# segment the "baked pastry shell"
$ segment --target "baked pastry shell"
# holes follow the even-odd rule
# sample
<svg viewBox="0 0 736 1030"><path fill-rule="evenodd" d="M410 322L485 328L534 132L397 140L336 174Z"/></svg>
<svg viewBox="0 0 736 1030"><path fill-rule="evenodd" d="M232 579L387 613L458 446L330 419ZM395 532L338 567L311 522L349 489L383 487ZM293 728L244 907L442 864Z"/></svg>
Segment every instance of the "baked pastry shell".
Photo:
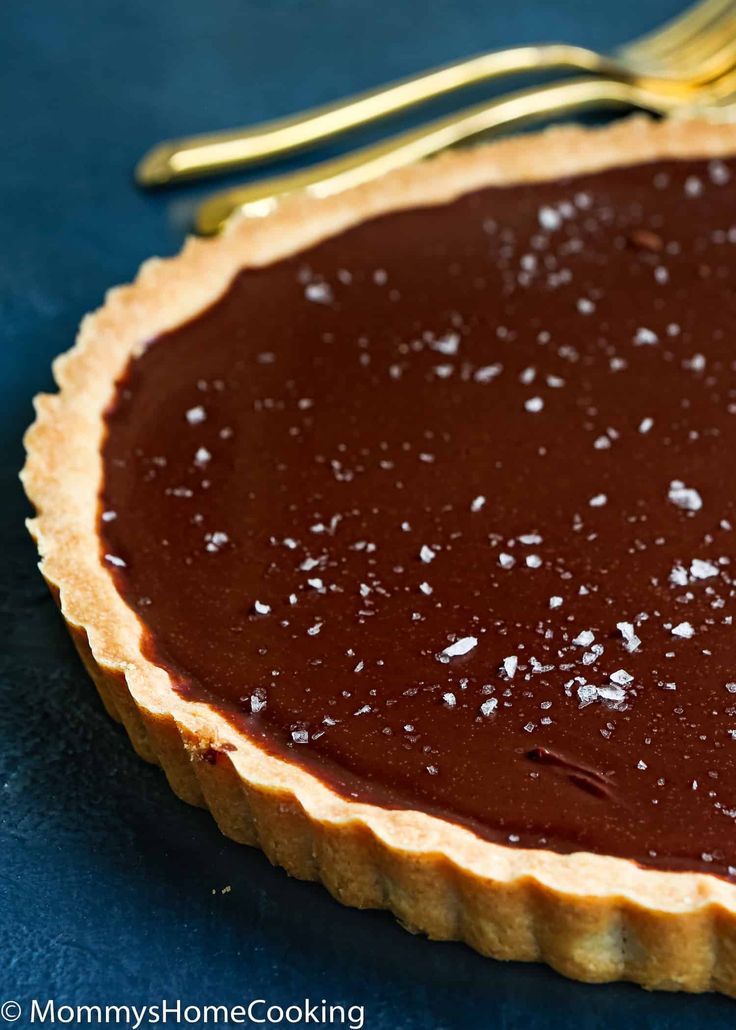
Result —
<svg viewBox="0 0 736 1030"><path fill-rule="evenodd" d="M656 871L613 856L510 847L486 841L456 824L418 811L384 808L341 797L315 775L265 750L209 705L186 700L173 689L168 673L141 653L141 622L121 596L101 558L97 522L102 469L103 416L126 365L151 340L196 315L224 292L239 268L267 265L369 218L403 208L439 204L479 187L552 179L660 159L736 155L736 126L650 121L636 117L603 129L560 128L436 158L358 189L328 199L288 198L267 218L236 220L216 241L189 240L178 257L146 261L133 284L110 290L101 309L84 318L75 346L53 363L59 393L36 397L36 420L26 434L27 461L21 477L37 515L27 523L40 551L40 566L109 714L124 725L138 754L162 767L174 792L186 802L209 808L224 835L259 848L295 877L321 881L338 900L351 906L389 908L403 924L437 939L459 939L495 959L542 960L567 976L586 981L632 980L650 988L696 991L717 990L736 997L736 885L706 873Z"/></svg>

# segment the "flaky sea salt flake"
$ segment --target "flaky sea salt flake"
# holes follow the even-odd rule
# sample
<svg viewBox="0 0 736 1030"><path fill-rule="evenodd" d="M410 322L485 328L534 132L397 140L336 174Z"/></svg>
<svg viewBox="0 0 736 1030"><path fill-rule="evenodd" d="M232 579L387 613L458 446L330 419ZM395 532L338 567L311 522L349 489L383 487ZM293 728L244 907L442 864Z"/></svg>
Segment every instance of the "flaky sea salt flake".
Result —
<svg viewBox="0 0 736 1030"><path fill-rule="evenodd" d="M620 669L610 674L609 678L611 682L618 686L625 687L629 685L633 680L635 678L624 669Z"/></svg>
<svg viewBox="0 0 736 1030"><path fill-rule="evenodd" d="M695 559L691 562L690 569L690 574L692 578L701 580L711 578L717 576L719 572L718 567L711 562L700 559Z"/></svg>
<svg viewBox="0 0 736 1030"><path fill-rule="evenodd" d="M583 681L577 688L577 693L580 705L580 707L584 707L598 700L598 691L596 687Z"/></svg>
<svg viewBox="0 0 736 1030"><path fill-rule="evenodd" d="M186 410L186 419L189 424L192 425L200 424L206 420L206 412L203 406L199 405Z"/></svg>
<svg viewBox="0 0 736 1030"><path fill-rule="evenodd" d="M332 291L328 283L320 282L322 283L310 283L306 285L304 292L306 299L315 303L328 304L332 302L333 298Z"/></svg>
<svg viewBox="0 0 736 1030"><path fill-rule="evenodd" d="M627 651L632 653L637 650L641 643L640 638L636 635L634 625L629 622L622 621L617 623L616 625L623 638Z"/></svg>
<svg viewBox="0 0 736 1030"><path fill-rule="evenodd" d="M635 333L633 341L635 345L653 345L657 344L659 339L656 333L651 329L644 327L639 327Z"/></svg>
<svg viewBox="0 0 736 1030"><path fill-rule="evenodd" d="M502 664L505 673L509 679L513 679L518 667L518 658L515 654L504 658Z"/></svg>
<svg viewBox="0 0 736 1030"><path fill-rule="evenodd" d="M449 333L429 343L430 347L434 350L445 355L453 356L457 353L460 340L460 336L455 333Z"/></svg>
<svg viewBox="0 0 736 1030"><path fill-rule="evenodd" d="M598 696L601 700L616 704L626 700L626 695L622 686L616 685L604 685L596 688Z"/></svg>
<svg viewBox="0 0 736 1030"><path fill-rule="evenodd" d="M478 642L477 638L472 636L462 638L445 648L441 653L445 657L449 658L461 656L466 654L476 647Z"/></svg>
<svg viewBox="0 0 736 1030"><path fill-rule="evenodd" d="M541 227L549 231L554 231L560 228L562 224L562 217L555 209L546 205L541 207L538 212L538 220Z"/></svg>
<svg viewBox="0 0 736 1030"><path fill-rule="evenodd" d="M220 550L229 540L228 534L220 530L205 534L205 547L208 552L214 553Z"/></svg>
<svg viewBox="0 0 736 1030"><path fill-rule="evenodd" d="M498 376L502 371L502 365L497 363L490 365L481 367L476 370L473 375L473 379L477 382L482 383L486 383L490 382Z"/></svg>
<svg viewBox="0 0 736 1030"><path fill-rule="evenodd" d="M670 484L668 494L668 500L677 507L683 510L688 511L697 512L702 508L703 504L701 496L696 489L688 487L680 480L673 480Z"/></svg>
<svg viewBox="0 0 736 1030"><path fill-rule="evenodd" d="M583 630L572 640L573 644L582 647L587 648L595 641L595 634L590 630Z"/></svg>
<svg viewBox="0 0 736 1030"><path fill-rule="evenodd" d="M670 576L670 582L675 586L681 587L688 585L688 574L686 569L680 565L675 565L671 571Z"/></svg>

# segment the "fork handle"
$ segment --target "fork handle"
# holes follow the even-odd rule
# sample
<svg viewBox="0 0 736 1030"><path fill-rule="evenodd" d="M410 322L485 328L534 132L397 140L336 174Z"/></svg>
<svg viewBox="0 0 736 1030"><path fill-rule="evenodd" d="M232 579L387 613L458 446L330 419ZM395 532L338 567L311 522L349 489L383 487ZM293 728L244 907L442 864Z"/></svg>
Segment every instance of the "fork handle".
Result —
<svg viewBox="0 0 736 1030"><path fill-rule="evenodd" d="M197 213L196 230L206 236L221 231L228 217L237 211L249 216L262 216L271 212L283 196L301 190L321 199L373 180L385 174L489 131L543 118L593 107L637 107L665 114L676 101L633 85L613 80L586 77L514 93L494 102L477 105L457 114L433 122L419 129L400 134L380 143L353 151L339 158L319 163L299 171L262 180L250 185L217 193L202 204Z"/></svg>
<svg viewBox="0 0 736 1030"><path fill-rule="evenodd" d="M136 181L143 186L171 184L184 179L221 173L295 152L343 133L472 85L519 72L567 68L615 77L627 77L624 66L589 49L562 44L521 47L490 52L327 105L313 108L283 119L265 122L243 129L166 141L154 147L142 158L135 171Z"/></svg>

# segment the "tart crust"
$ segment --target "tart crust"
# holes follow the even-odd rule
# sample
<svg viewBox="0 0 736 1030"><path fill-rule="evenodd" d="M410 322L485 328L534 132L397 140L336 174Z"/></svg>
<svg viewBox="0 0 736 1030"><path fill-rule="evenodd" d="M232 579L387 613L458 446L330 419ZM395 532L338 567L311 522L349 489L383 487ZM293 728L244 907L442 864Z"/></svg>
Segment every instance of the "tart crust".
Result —
<svg viewBox="0 0 736 1030"><path fill-rule="evenodd" d="M408 207L437 204L483 186L554 178L656 159L719 156L736 153L736 127L701 123L655 123L637 117L594 131L569 126L440 157L328 200L289 197L268 218L235 220L217 241L190 239L178 257L146 261L134 284L110 290L102 308L84 319L75 346L53 363L59 393L36 397L36 420L26 434L27 461L21 477L37 515L27 523L41 553L40 567L110 715L123 723L138 754L163 768L174 792L185 801L209 808L224 835L259 848L294 877L321 881L338 900L351 906L389 908L404 925L436 939L459 939L495 959L542 960L569 977L587 981L631 980L653 989L736 992L736 886L715 876L644 869L629 860L582 852L570 854L513 848L482 840L464 828L418 811L386 809L342 798L309 772L266 752L208 705L185 700L173 689L166 671L147 660L140 650L141 625L102 564L96 524L102 469L103 414L126 363L151 339L189 319L222 294L239 268L268 264L375 215Z"/></svg>

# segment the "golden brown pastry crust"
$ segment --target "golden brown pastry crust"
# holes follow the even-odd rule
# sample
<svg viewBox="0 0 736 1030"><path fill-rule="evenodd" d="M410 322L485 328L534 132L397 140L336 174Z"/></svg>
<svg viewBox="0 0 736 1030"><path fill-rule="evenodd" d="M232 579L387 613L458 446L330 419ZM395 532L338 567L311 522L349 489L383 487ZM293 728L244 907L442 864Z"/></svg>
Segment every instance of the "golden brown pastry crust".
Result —
<svg viewBox="0 0 736 1030"><path fill-rule="evenodd" d="M569 854L511 848L482 840L463 828L420 812L388 810L342 798L308 772L268 754L207 705L184 700L171 687L167 673L141 655L139 620L121 597L100 558L96 526L102 417L118 375L146 341L190 318L222 293L239 267L267 264L372 216L400 208L445 202L461 193L487 185L552 178L660 158L736 154L736 127L632 119L601 130L557 129L435 159L349 193L321 201L293 196L265 219L237 221L216 241L190 240L177 258L145 262L134 284L109 291L103 308L84 318L76 345L53 364L60 392L36 398L37 418L26 435L27 461L21 477L38 514L28 524L42 555L40 565L110 715L123 722L139 755L162 766L174 791L185 801L210 808L223 834L263 849L271 860L299 878L320 880L345 905L388 908L405 924L438 939L459 939L495 958L544 961L568 976L587 981L632 980L650 988L697 991L716 990L736 996L736 885L706 874L648 871L627 860L586 853Z"/></svg>

